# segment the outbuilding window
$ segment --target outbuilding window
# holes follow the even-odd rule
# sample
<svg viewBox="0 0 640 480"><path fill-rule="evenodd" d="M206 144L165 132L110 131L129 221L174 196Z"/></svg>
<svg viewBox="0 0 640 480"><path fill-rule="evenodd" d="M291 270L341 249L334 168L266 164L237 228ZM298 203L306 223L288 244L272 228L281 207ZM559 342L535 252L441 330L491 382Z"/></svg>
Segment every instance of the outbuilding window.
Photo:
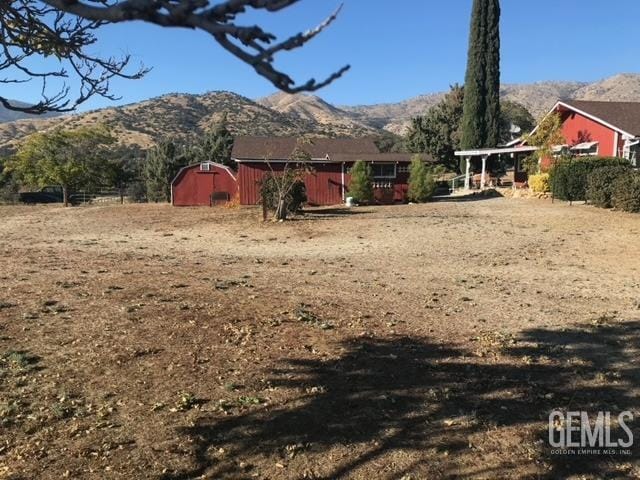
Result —
<svg viewBox="0 0 640 480"><path fill-rule="evenodd" d="M372 167L372 172L374 179L380 179L384 178L387 179L396 177L396 163L374 163L370 166Z"/></svg>
<svg viewBox="0 0 640 480"><path fill-rule="evenodd" d="M202 171L209 172L211 169L211 164L206 162L200 164L200 171Z"/></svg>

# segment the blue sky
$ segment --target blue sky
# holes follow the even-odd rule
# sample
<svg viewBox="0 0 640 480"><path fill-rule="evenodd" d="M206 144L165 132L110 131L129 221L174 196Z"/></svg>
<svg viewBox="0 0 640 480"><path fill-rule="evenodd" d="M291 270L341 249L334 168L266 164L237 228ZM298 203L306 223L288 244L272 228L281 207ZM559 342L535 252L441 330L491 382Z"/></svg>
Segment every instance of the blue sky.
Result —
<svg viewBox="0 0 640 480"><path fill-rule="evenodd" d="M344 8L335 24L300 51L281 54L276 64L299 80L326 75L345 64L352 64L352 70L334 84L320 91L318 95L335 104L365 104L397 101L420 94L444 90L452 83L464 81L471 0L397 0L390 2L379 0L343 0ZM520 0L502 0L502 83L524 83L548 80L569 80L592 81L618 73L640 71L640 45L637 32L637 22L640 17L640 0L537 0L531 3ZM274 88L251 69L227 53L205 34L175 29L165 29L139 23L105 26L96 50L106 55L127 52L154 70L140 81L115 81L112 88L124 98L115 104L129 103L170 92L199 93L216 90L230 90L254 99L274 92ZM302 0L298 5L277 14L247 14L246 23L260 22L276 33L283 36L315 25L340 4L340 0ZM40 85L3 86L3 95L32 102L38 97ZM97 98L84 106L83 110L114 104Z"/></svg>

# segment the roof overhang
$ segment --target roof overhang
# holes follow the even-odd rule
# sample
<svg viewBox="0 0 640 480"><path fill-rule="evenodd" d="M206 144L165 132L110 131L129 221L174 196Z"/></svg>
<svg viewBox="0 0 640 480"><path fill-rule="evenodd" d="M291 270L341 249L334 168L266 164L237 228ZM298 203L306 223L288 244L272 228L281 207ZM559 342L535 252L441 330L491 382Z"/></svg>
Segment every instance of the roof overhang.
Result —
<svg viewBox="0 0 640 480"><path fill-rule="evenodd" d="M599 144L599 142L585 142L572 146L570 150L575 151L589 150L591 149Z"/></svg>
<svg viewBox="0 0 640 480"><path fill-rule="evenodd" d="M492 148L469 150L465 150L457 151L453 154L456 156L463 157L486 156L501 154L526 153L537 151L539 147L529 146L524 146L520 147Z"/></svg>
<svg viewBox="0 0 640 480"><path fill-rule="evenodd" d="M537 130L540 124L546 118L553 113L560 110L560 108L568 109L605 126L626 136L634 138L637 136L630 133L620 128L615 126L596 116L577 108L573 106L568 103L562 101L558 101L553 107L540 121L533 130L530 135L534 134Z"/></svg>

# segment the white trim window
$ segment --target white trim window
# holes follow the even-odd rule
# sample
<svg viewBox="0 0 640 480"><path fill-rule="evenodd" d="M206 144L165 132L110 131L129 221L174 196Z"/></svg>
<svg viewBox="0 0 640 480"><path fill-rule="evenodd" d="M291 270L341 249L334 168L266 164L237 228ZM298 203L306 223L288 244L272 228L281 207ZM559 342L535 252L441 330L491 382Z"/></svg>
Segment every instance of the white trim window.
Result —
<svg viewBox="0 0 640 480"><path fill-rule="evenodd" d="M410 173L410 165L408 164L399 164L397 168L397 173Z"/></svg>
<svg viewBox="0 0 640 480"><path fill-rule="evenodd" d="M374 179L392 179L396 178L397 174L396 167L397 167L395 163L371 163L372 175Z"/></svg>
<svg viewBox="0 0 640 480"><path fill-rule="evenodd" d="M599 151L599 142L585 142L576 145L571 148L571 152L572 152L578 156L594 156L598 155Z"/></svg>
<svg viewBox="0 0 640 480"><path fill-rule="evenodd" d="M200 164L200 171L204 172L208 172L211 171L211 164L208 162L204 162Z"/></svg>

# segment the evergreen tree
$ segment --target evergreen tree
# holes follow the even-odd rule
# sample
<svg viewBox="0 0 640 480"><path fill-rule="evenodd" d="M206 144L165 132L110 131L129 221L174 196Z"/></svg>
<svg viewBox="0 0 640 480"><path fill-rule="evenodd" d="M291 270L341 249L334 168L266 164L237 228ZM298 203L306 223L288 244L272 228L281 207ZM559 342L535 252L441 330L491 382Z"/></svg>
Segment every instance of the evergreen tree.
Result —
<svg viewBox="0 0 640 480"><path fill-rule="evenodd" d="M428 153L449 169L455 171L457 164L454 153L460 146L460 126L463 110L464 88L458 85L453 85L450 92L446 95L442 101L430 109L426 115L413 118L405 140L406 146L409 151L415 153Z"/></svg>
<svg viewBox="0 0 640 480"><path fill-rule="evenodd" d="M467 68L465 80L465 91L463 115L461 129L461 147L465 149L480 148L497 145L500 137L500 42L499 29L500 11L499 0L474 0L472 12Z"/></svg>
<svg viewBox="0 0 640 480"><path fill-rule="evenodd" d="M359 160L354 163L351 169L351 179L348 191L349 196L353 198L356 202L361 203L372 202L374 198L372 170L370 165L363 161Z"/></svg>
<svg viewBox="0 0 640 480"><path fill-rule="evenodd" d="M486 55L486 78L485 82L486 100L486 111L485 115L486 129L486 134L485 147L496 147L500 142L501 119L500 94L500 5L499 0L487 0L488 4L487 9L487 31L485 57Z"/></svg>
<svg viewBox="0 0 640 480"><path fill-rule="evenodd" d="M147 193L147 200L153 202L166 202L170 200L171 196L171 183L180 169L188 163L188 157L184 153L184 149L179 146L173 141L169 140L165 140L150 150L148 151L146 161L143 172Z"/></svg>
<svg viewBox="0 0 640 480"><path fill-rule="evenodd" d="M428 171L423 161L419 156L415 156L412 160L410 167L408 194L408 198L410 201L420 203L428 201L433 195L435 191L435 182L432 175Z"/></svg>
<svg viewBox="0 0 640 480"><path fill-rule="evenodd" d="M227 127L227 117L226 112L221 119L212 129L207 131L196 145L192 149L193 162L202 162L211 161L223 164L232 168L236 168L231 159L231 153L234 143L234 139Z"/></svg>

